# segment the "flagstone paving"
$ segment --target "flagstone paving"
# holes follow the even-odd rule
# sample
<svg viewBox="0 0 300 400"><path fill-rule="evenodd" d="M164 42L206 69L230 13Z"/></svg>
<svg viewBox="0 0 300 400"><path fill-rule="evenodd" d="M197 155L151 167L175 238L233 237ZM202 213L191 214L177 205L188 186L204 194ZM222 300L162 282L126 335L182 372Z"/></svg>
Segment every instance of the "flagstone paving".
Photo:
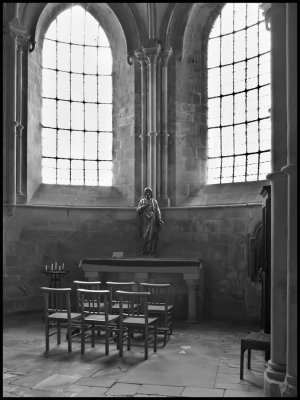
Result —
<svg viewBox="0 0 300 400"><path fill-rule="evenodd" d="M42 316L38 313L5 316L3 322L3 397L175 397L264 397L263 386L263 377L265 366L263 351L251 351L251 370L247 369L247 355L244 361L244 380L239 380L240 339L252 330L258 330L258 327L237 325L220 321L205 320L193 325L175 320L173 334L165 347L160 340L156 354L151 347L148 360L144 360L144 348L138 340L129 352L124 347L124 356L120 358L115 345L110 345L110 354L105 356L104 343L98 341L93 349L87 343L85 355L80 354L80 337L73 338L72 354L67 352L67 342L63 339L61 345L57 346L55 336L50 339L50 351L45 355L44 330Z"/></svg>

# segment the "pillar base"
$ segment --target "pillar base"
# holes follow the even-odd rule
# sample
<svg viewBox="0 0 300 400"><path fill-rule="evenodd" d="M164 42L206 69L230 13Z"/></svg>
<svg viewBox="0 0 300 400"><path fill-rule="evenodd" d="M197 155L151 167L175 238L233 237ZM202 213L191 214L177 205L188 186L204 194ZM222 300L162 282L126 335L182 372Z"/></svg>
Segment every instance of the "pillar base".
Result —
<svg viewBox="0 0 300 400"><path fill-rule="evenodd" d="M282 390L282 397L297 397L297 377L293 377L289 375L286 375Z"/></svg>
<svg viewBox="0 0 300 400"><path fill-rule="evenodd" d="M285 366L276 364L269 360L268 363L267 369L265 370L264 377L264 393L265 397L281 397L281 393L283 388L285 375Z"/></svg>

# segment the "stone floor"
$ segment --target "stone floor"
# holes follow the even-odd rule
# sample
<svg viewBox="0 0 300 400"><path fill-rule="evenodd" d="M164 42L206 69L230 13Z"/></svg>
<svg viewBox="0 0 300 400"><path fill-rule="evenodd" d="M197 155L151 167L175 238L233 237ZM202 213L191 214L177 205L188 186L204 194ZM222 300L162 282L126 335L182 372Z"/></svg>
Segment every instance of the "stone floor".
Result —
<svg viewBox="0 0 300 400"><path fill-rule="evenodd" d="M94 349L87 345L85 355L81 355L79 337L74 338L72 354L67 352L67 344L65 340L57 347L55 335L51 338L49 354L45 354L43 323L40 313L27 315L4 317L3 338L3 397L111 397L115 396L140 397L263 397L263 374L265 366L263 351L252 351L251 371L246 368L247 357L245 352L244 381L239 379L240 340L250 330L258 330L255 326L243 326L217 321L204 321L193 325L181 322L175 323L173 335L164 348L160 339L158 350L156 354L150 349L148 360L144 360L143 346L137 344L129 351L125 349L123 359L119 358L115 345L111 345L109 357L104 355L104 345L97 342Z"/></svg>

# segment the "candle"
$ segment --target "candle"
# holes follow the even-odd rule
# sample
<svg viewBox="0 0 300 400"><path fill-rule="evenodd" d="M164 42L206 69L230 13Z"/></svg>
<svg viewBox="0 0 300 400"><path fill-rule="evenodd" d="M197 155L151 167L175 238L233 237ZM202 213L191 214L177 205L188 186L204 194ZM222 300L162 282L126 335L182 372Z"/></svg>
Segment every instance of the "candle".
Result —
<svg viewBox="0 0 300 400"><path fill-rule="evenodd" d="M46 266L46 272L47 270L47 264Z"/></svg>
<svg viewBox="0 0 300 400"><path fill-rule="evenodd" d="M59 272L61 270L61 266L59 264L58 268Z"/></svg>
<svg viewBox="0 0 300 400"><path fill-rule="evenodd" d="M55 262L55 272L57 269L57 262Z"/></svg>
<svg viewBox="0 0 300 400"><path fill-rule="evenodd" d="M51 263L51 271L53 271L53 263Z"/></svg>
<svg viewBox="0 0 300 400"><path fill-rule="evenodd" d="M64 270L64 263L62 263L62 270Z"/></svg>

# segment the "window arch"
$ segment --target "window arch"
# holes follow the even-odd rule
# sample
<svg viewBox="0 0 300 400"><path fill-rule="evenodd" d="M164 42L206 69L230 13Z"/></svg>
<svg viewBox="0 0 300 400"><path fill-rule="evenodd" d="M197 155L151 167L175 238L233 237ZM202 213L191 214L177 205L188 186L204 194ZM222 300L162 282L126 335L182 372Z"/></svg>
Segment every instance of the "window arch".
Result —
<svg viewBox="0 0 300 400"><path fill-rule="evenodd" d="M61 12L51 23L44 37L42 59L42 183L72 185L97 186L112 186L112 55L110 45L104 31L95 18L81 6L76 5Z"/></svg>
<svg viewBox="0 0 300 400"><path fill-rule="evenodd" d="M207 64L208 76L207 83L208 105L207 126L208 130L207 143L207 184L263 180L270 171L271 128L269 111L270 107L270 32L266 30L264 18L259 7L259 3L227 3L216 20L209 35Z"/></svg>

